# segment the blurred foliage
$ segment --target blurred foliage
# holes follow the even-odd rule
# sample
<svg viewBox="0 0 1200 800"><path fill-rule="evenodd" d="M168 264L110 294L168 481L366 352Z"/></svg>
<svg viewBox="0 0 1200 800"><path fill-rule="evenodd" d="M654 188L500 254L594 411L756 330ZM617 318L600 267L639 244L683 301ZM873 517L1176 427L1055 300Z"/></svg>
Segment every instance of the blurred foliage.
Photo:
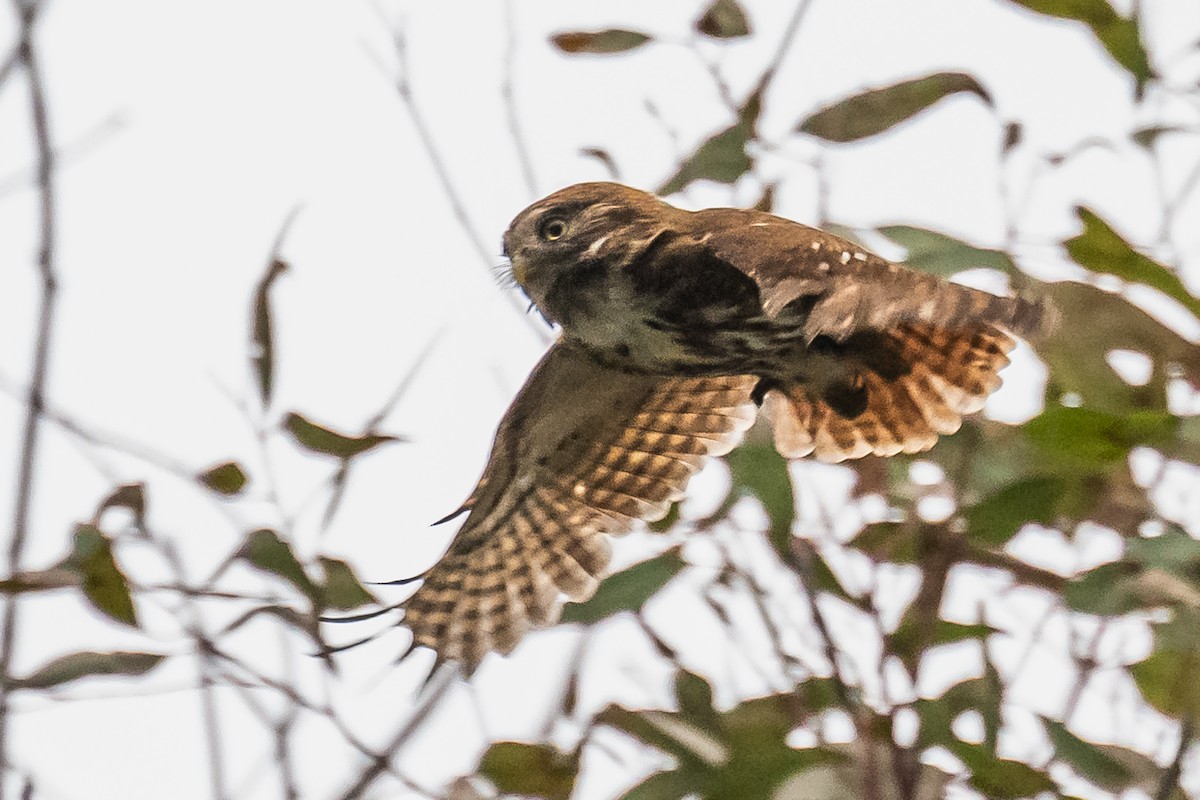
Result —
<svg viewBox="0 0 1200 800"><path fill-rule="evenodd" d="M990 95L974 77L963 73L937 73L885 87L866 91L818 111L807 118L797 128L798 132L812 135L835 143L849 143L880 134L913 117L945 98L958 93L972 93L989 105L993 104Z"/></svg>
<svg viewBox="0 0 1200 800"><path fill-rule="evenodd" d="M1179 723L1189 737L1200 702L1200 547L1194 534L1165 518L1152 497L1158 484L1135 480L1130 463L1135 450L1156 452L1163 463L1200 463L1194 422L1177 414L1167 396L1174 383L1200 391L1200 348L1099 278L1152 288L1199 317L1200 304L1171 265L1161 263L1089 208L1074 209L1083 231L1061 243L1060 255L1078 268L1073 281L1046 284L1025 274L1012 247L983 247L934 230L896 223L872 230L905 250L909 265L946 277L981 267L1004 274L1021 293L1051 301L1062 320L1036 351L1049 370L1044 410L1021 426L975 418L920 458L869 459L847 466L857 473L856 498L880 494L892 510L885 521L868 523L844 545L798 536L794 477L770 445L751 440L727 457L731 478L727 496L712 515L691 525L706 530L730 521L734 508L749 499L765 512L764 537L782 570L791 571L808 596L817 634L825 640L830 663L798 676L792 689L766 697L744 698L718 711L709 681L678 665L674 710L608 706L591 717L591 728L612 729L669 758L670 764L627 789L626 798L940 797L951 781L989 798L1068 796L1057 764L1100 792L1136 789L1164 798L1179 795L1177 766L1163 767L1132 747L1094 741L1072 724L1073 711L1095 663L1082 654L1076 664L1079 685L1058 719L1042 716L1049 759L1016 761L1003 748L1012 677L992 664L988 640L1007 631L985 617L972 623L941 616L949 579L985 571L1053 595L1060 613L1095 622L1113 621L1166 613L1169 621L1156 624L1153 649L1137 663L1105 666L1126 670L1148 704ZM968 93L992 107L991 93L968 72L938 72L859 92L801 117L796 132L846 146L915 122L945 98ZM878 620L883 651L877 670L893 660L917 686L933 653L971 643L983 657L983 674L908 701L868 700L862 680L840 662L851 659L822 615L829 599ZM762 78L734 110L735 121L701 139L658 190L671 195L701 180L733 185L757 174L757 158L766 148L757 126L775 69L767 64ZM1034 12L1083 22L1110 56L1132 76L1135 99L1157 78L1143 43L1138 17L1123 17L1102 0L1017 2ZM1056 529L1070 536L1087 524L1112 530L1125 540L1123 556L1063 576L1018 558L1009 546L1024 530ZM566 619L590 624L611 615L640 611L683 568L672 549L669 568L658 557L611 576L591 602L567 606ZM881 622L875 598L843 579L846 552L865 555L877 570L890 564L915 566L923 576L917 594L891 626ZM538 743L523 758L527 782L495 781L500 790L551 798L568 783L562 767L579 756L553 758ZM944 522L922 521L917 504L931 489L913 481L909 467L920 459L941 467L937 490L954 509ZM743 32L730 3L715 3L703 12L696 29L712 37ZM820 720L834 710L848 715L854 730L852 745L824 740ZM1149 379L1131 383L1111 365L1113 351L1135 355L1149 362ZM983 721L983 741L960 738L951 723L968 711ZM1001 159L1024 146L1021 121L1003 123ZM1175 125L1148 125L1130 134L1130 142L1146 148ZM958 773L925 762L932 747L954 755ZM493 764L500 747L512 763L514 742L489 749L482 764ZM675 529L690 523L676 512L655 529ZM810 732L814 745L788 745L797 730ZM764 209L770 210L777 183L763 184ZM781 664L795 663L782 641L776 643ZM544 769L545 792L528 776ZM1062 164L1069 156L1046 154L1046 164ZM763 601L764 623L773 624Z"/></svg>
<svg viewBox="0 0 1200 800"><path fill-rule="evenodd" d="M1136 790L1163 800L1184 797L1178 779L1200 709L1200 558L1196 521L1171 518L1155 500L1167 469L1200 467L1200 424L1170 398L1200 392L1200 347L1130 299L1129 287L1200 319L1200 302L1164 254L1180 248L1138 244L1099 212L1078 205L1079 232L1053 248L1074 278L1046 284L1023 272L1017 230L1002 246L987 246L903 222L861 230L821 218L825 227L861 241L886 241L904 250L909 265L945 277L980 267L1000 274L1022 294L1051 301L1062 321L1035 350L1049 372L1042 412L1019 426L974 417L925 455L863 460L836 468L854 474L848 507L862 513L854 531L840 529L824 497L811 497L771 445L752 438L726 458L729 485L708 516L695 520L678 507L651 528L674 537L662 552L607 578L591 599L563 607L562 621L582 628L580 654L603 622L633 621L674 675L673 697L659 706L606 702L588 711L578 700L586 658L574 658L559 707L538 742L498 741L485 748L475 773L501 793L564 800L574 795L591 750L611 736L649 756L655 766L626 782L624 798L934 800L955 786L962 797L1072 797L1082 781L1092 798ZM328 611L368 610L344 620L366 620L388 612L348 563L321 552L320 540L297 539L294 517L283 512L265 454L268 439L328 470L322 534L340 503L354 463L401 437L377 431L383 412L353 435L273 407L278 341L272 306L272 287L288 269L277 242L249 299L249 374L259 413L253 420L264 459L193 466L158 464L225 513L266 501L280 511L276 522L249 524L231 514L238 533L223 564L209 576L194 576L150 515L145 484L119 482L71 532L53 563L0 578L0 594L67 593L104 624L139 637L148 598L173 597L203 666L201 681L270 689L295 705L345 725L326 705L306 700L288 683L256 673L227 649L227 638L256 623L289 630L331 670L339 646L325 640ZM788 178L761 169L764 155L782 150L759 129L768 103L780 103L791 139L845 153L904 124L915 137L922 121L954 98L980 104L995 118L1001 179L1012 154L1025 151L1026 120L1001 120L991 91L970 71L939 71L868 88L819 108L789 109L776 80L782 49L737 98L710 53L773 49L740 0L701 2L684 30L651 34L619 27L555 32L547 43L565 57L635 58L652 48L689 47L708 67L726 116L663 172L659 193L674 195L702 181L739 189L770 211ZM1016 669L994 658L995 644L1013 636L999 615L965 616L945 603L951 581L985 581L1050 598L1050 611L1095 632L1061 664L1075 685L1055 715L1020 707L1013 695ZM1159 88L1200 101L1200 87L1164 87L1144 38L1140 13L1124 16L1103 0L996 0L1083 26L1123 73L1140 122L1127 141L1152 157L1162 136L1200 140L1200 127L1160 117L1146 97ZM754 696L715 676L701 676L651 623L659 595L681 585L696 588L729 637L715 644L686 626L676 636L743 656L762 671L770 688ZM1090 678L1100 668L1116 671L1182 740L1173 764L1156 763L1140 740L1102 741L1073 717ZM53 692L101 676L137 678L158 668L166 653L78 650L4 679L11 690ZM1120 555L1064 574L1033 563L1017 545L1025 533L1054 531L1070 544L1097 528L1121 538ZM758 511L764 567L750 568L722 551L719 564L691 564L680 538L729 528L754 541L745 510ZM1142 625L1149 649L1138 657L1101 663L1099 641L1116 624ZM740 651L744 621L719 600L737 594L756 610L774 652ZM937 658L952 652L980 663L975 673L929 690ZM913 597L884 597L862 574L917 574ZM1039 750L1013 742L1018 710L1045 732ZM1149 366L1146 380L1127 380L1112 364L1113 353L1139 358ZM205 630L191 613L199 600L225 603L219 625ZM863 661L861 632L837 621L864 621L879 650L877 661ZM294 722L247 703L281 742ZM1023 153L1049 171L1069 163L1074 153ZM228 575L238 571L259 581L257 594L228 587ZM1150 479L1134 477L1134 452L1162 466ZM582 153L620 174L611 150L593 146ZM156 560L159 578L142 581L126 566ZM820 506L820 531L797 511L798 503ZM1200 179L1192 178L1164 215L1189 201ZM388 760L346 733L374 768ZM921 513L928 498L946 500L946 515ZM916 480L916 468L933 465L937 478ZM560 727L582 732L564 747Z"/></svg>

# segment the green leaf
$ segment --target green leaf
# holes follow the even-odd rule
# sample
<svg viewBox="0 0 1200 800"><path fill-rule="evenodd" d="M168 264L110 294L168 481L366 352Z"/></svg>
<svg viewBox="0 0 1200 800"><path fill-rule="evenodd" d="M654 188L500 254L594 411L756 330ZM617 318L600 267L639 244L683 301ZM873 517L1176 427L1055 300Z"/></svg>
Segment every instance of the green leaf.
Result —
<svg viewBox="0 0 1200 800"><path fill-rule="evenodd" d="M994 627L984 624L962 624L939 619L934 626L932 641L926 642L927 646L941 645L970 640L982 640L999 631ZM888 637L893 651L899 656L904 657L917 654L914 651L920 640L921 633L917 624L908 620Z"/></svg>
<svg viewBox="0 0 1200 800"><path fill-rule="evenodd" d="M1128 613L1139 606L1137 598L1130 590L1130 582L1139 572L1137 565L1124 561L1118 561L1098 566L1069 581L1063 591L1063 601L1073 610L1104 616L1114 616Z"/></svg>
<svg viewBox="0 0 1200 800"><path fill-rule="evenodd" d="M270 293L273 284L288 268L288 263L276 257L268 265L256 287L252 304L251 350L251 366L257 382L261 400L264 408L270 405L273 390L275 353Z"/></svg>
<svg viewBox="0 0 1200 800"><path fill-rule="evenodd" d="M1124 763L1108 754L1099 746L1081 739L1070 732L1062 723L1043 717L1042 721L1055 751L1055 757L1071 766L1079 773L1098 786L1113 791L1119 791L1127 786L1131 778L1131 773Z"/></svg>
<svg viewBox="0 0 1200 800"><path fill-rule="evenodd" d="M1061 313L1063 324L1037 347L1050 369L1050 397L1056 397L1065 392L1073 392L1082 398L1084 406L1121 414L1137 409L1167 410L1165 400L1167 383L1171 374L1178 372L1194 385L1200 385L1200 349L1123 297L1086 284L1062 282L1040 285L1037 293L1046 295ZM1112 348L1144 353L1153 361L1151 380L1145 386L1132 386L1120 378L1107 362L1106 355Z"/></svg>
<svg viewBox="0 0 1200 800"><path fill-rule="evenodd" d="M1063 243L1073 260L1093 272L1111 274L1124 280L1149 286L1177 300L1196 316L1200 318L1200 300L1191 294L1177 276L1165 267L1138 252L1113 229L1090 210L1082 207L1076 207L1076 213L1085 227L1081 234Z"/></svg>
<svg viewBox="0 0 1200 800"><path fill-rule="evenodd" d="M919 742L922 746L947 745L954 741L951 729L952 721L960 714L968 710L978 710L986 719L993 709L998 709L1000 697L987 678L973 678L953 685L939 697L918 699L912 706L920 718Z"/></svg>
<svg viewBox="0 0 1200 800"><path fill-rule="evenodd" d="M1064 461L1082 467L1100 468L1124 460L1131 448L1138 445L1161 446L1172 439L1177 421L1172 415L1155 412L1136 412L1123 416L1084 407L1048 407L1042 414L1025 424L1024 433L1031 442Z"/></svg>
<svg viewBox="0 0 1200 800"><path fill-rule="evenodd" d="M348 610L377 602L376 598L364 587L348 564L344 561L321 556L318 560L323 570L325 579L321 587L322 607L344 610Z"/></svg>
<svg viewBox="0 0 1200 800"><path fill-rule="evenodd" d="M384 443L403 441L400 437L390 435L372 434L361 436L351 436L336 432L312 422L298 413L288 412L283 421L283 426L293 437L300 446L312 452L348 459L360 455Z"/></svg>
<svg viewBox="0 0 1200 800"><path fill-rule="evenodd" d="M699 727L679 714L654 710L632 711L616 705L609 705L594 718L596 724L607 725L675 757L690 770L704 770L706 766L724 761L727 756L726 748L716 737L719 731Z"/></svg>
<svg viewBox="0 0 1200 800"><path fill-rule="evenodd" d="M9 683L13 688L44 689L57 686L86 677L98 675L121 675L136 676L144 674L155 667L165 659L164 655L139 652L97 652L85 651L59 657L40 667L27 677L14 679Z"/></svg>
<svg viewBox="0 0 1200 800"><path fill-rule="evenodd" d="M708 6L695 25L697 31L705 35L720 39L727 39L748 36L751 32L750 25L744 10L737 0L714 0Z"/></svg>
<svg viewBox="0 0 1200 800"><path fill-rule="evenodd" d="M907 250L905 262L910 267L948 278L964 270L978 268L989 268L1011 275L1016 273L1017 269L1010 255L1000 250L980 248L943 234L925 229L908 226L885 226L877 229L881 234Z"/></svg>
<svg viewBox="0 0 1200 800"><path fill-rule="evenodd" d="M248 478L242 467L235 461L226 461L205 470L197 475L197 480L211 490L221 495L230 496L240 493L248 483Z"/></svg>
<svg viewBox="0 0 1200 800"><path fill-rule="evenodd" d="M624 52L637 48L651 41L652 37L644 33L621 29L607 29L595 31L576 31L559 33L552 36L550 40L560 51L570 54L610 54Z"/></svg>
<svg viewBox="0 0 1200 800"><path fill-rule="evenodd" d="M691 794L699 794L703 788L702 784L703 776L689 770L681 769L653 774L635 786L622 796L622 800L679 800Z"/></svg>
<svg viewBox="0 0 1200 800"><path fill-rule="evenodd" d="M675 689L676 698L681 713L693 720L708 720L715 723L717 716L713 708L711 687L705 679L695 674L685 670L681 670L676 674Z"/></svg>
<svg viewBox="0 0 1200 800"><path fill-rule="evenodd" d="M609 151L597 147L581 148L579 152L582 156L594 159L604 166L610 178L615 181L619 182L621 173L615 160Z"/></svg>
<svg viewBox="0 0 1200 800"><path fill-rule="evenodd" d="M95 514L95 519L98 520L104 512L112 508L125 508L129 510L138 526L144 526L144 520L146 508L145 489L145 484L140 482L119 485L99 505Z"/></svg>
<svg viewBox="0 0 1200 800"><path fill-rule="evenodd" d="M785 564L789 562L795 504L792 484L786 461L771 444L746 443L725 456L731 472L734 491L744 496L755 497L763 507L770 521L769 539Z"/></svg>
<svg viewBox="0 0 1200 800"><path fill-rule="evenodd" d="M975 95L989 105L993 104L990 95L975 78L965 73L942 72L900 82L887 87L868 90L822 109L811 115L798 126L797 130L833 142L848 143L882 133L911 118L948 96L963 92Z"/></svg>
<svg viewBox="0 0 1200 800"><path fill-rule="evenodd" d="M1157 568L1190 579L1200 578L1200 543L1181 528L1172 525L1166 532L1159 536L1151 538L1132 538L1128 540L1126 548L1126 558L1133 560L1147 567Z"/></svg>
<svg viewBox="0 0 1200 800"><path fill-rule="evenodd" d="M753 162L746 150L747 143L753 138L761 108L762 86L753 92L739 111L737 123L712 135L704 142L681 164L676 173L657 189L656 193L664 196L676 193L696 180L707 179L722 183L731 184L752 168Z"/></svg>
<svg viewBox="0 0 1200 800"><path fill-rule="evenodd" d="M324 646L318 635L317 619L313 614L301 612L288 606L275 604L254 607L243 613L225 626L222 633L227 634L236 631L255 618L265 615L274 617L279 620L312 638L319 648Z"/></svg>
<svg viewBox="0 0 1200 800"><path fill-rule="evenodd" d="M676 547L604 579L594 596L585 602L564 604L561 616L562 623L594 624L622 611L639 611L647 601L686 566Z"/></svg>
<svg viewBox="0 0 1200 800"><path fill-rule="evenodd" d="M1153 148L1159 137L1167 134L1184 133L1196 133L1196 129L1175 125L1151 125L1137 129L1131 135L1131 140L1136 144L1148 150Z"/></svg>
<svg viewBox="0 0 1200 800"><path fill-rule="evenodd" d="M320 602L320 592L309 578L288 544L280 538L276 532L268 529L259 529L250 533L239 552L239 556L257 568L282 578L315 602Z"/></svg>
<svg viewBox="0 0 1200 800"><path fill-rule="evenodd" d="M968 525L968 533L972 540L980 543L998 546L1005 544L1025 523L1034 522L1049 525L1054 522L1061 498L1067 490L1067 480L1061 477L1036 476L1018 481L1003 488L968 509L965 514Z"/></svg>
<svg viewBox="0 0 1200 800"><path fill-rule="evenodd" d="M998 758L983 747L956 741L950 744L950 749L972 772L969 784L991 800L1003 800L1032 797L1043 791L1054 791L1057 787L1048 775L1024 763Z"/></svg>
<svg viewBox="0 0 1200 800"><path fill-rule="evenodd" d="M687 712L630 711L618 706L609 706L596 717L596 723L612 726L645 743L675 757L680 762L679 773L694 776L696 788L706 800L732 800L773 797L781 784L803 770L823 765L846 763L847 757L827 748L793 749L786 744L786 735L796 726L794 697L790 692L743 702L729 711L720 714L701 708L698 716ZM655 797L646 789L634 797L648 798ZM663 781L662 786L675 787L674 781Z"/></svg>
<svg viewBox="0 0 1200 800"><path fill-rule="evenodd" d="M1104 0L1011 0L1016 3L1039 13L1082 22L1089 26L1097 39L1113 58L1135 78L1138 96L1140 96L1143 85L1154 73L1141 40L1140 33L1136 19L1124 19Z"/></svg>
<svg viewBox="0 0 1200 800"><path fill-rule="evenodd" d="M80 524L75 527L73 550L60 565L80 576L83 593L95 608L112 619L134 627L140 627L126 578L116 563L110 540L95 526L88 524Z"/></svg>
<svg viewBox="0 0 1200 800"><path fill-rule="evenodd" d="M850 543L852 547L870 556L877 561L885 561L893 563L916 563L918 557L919 531L918 527L891 522L881 522L866 525Z"/></svg>
<svg viewBox="0 0 1200 800"><path fill-rule="evenodd" d="M1163 713L1178 719L1183 717L1200 718L1200 683L1196 679L1200 664L1200 654L1194 644L1192 649L1158 649L1146 659L1130 667L1130 672L1147 702Z"/></svg>
<svg viewBox="0 0 1200 800"><path fill-rule="evenodd" d="M493 743L481 758L478 771L490 779L497 789L504 793L525 795L550 800L568 800L573 790L579 768L579 757L577 752L568 756L546 745L535 745L509 741Z"/></svg>

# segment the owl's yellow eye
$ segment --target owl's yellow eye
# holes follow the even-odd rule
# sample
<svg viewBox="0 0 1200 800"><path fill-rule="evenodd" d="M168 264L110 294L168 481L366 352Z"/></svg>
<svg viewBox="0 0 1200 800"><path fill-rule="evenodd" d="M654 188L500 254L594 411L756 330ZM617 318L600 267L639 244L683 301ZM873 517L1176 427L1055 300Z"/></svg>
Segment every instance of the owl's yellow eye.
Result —
<svg viewBox="0 0 1200 800"><path fill-rule="evenodd" d="M546 241L553 241L559 239L565 234L567 226L565 221L559 218L551 218L544 221L539 228L539 236Z"/></svg>

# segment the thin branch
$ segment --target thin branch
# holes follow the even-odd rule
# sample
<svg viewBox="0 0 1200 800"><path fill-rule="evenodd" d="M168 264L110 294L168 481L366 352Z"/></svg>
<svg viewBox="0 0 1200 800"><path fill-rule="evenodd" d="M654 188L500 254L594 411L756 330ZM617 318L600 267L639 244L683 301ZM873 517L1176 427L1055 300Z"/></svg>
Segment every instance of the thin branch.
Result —
<svg viewBox="0 0 1200 800"><path fill-rule="evenodd" d="M395 83L396 91L409 115L410 120L425 152L427 162L434 172L442 188L453 214L477 255L489 270L495 267L499 254L486 245L476 229L456 188L430 130L415 101L410 80L407 59L407 42L402 29L393 29L392 34L398 67ZM505 297L531 329L542 344L549 344L553 337L537 320L527 314L524 303L512 292L504 292Z"/></svg>
<svg viewBox="0 0 1200 800"><path fill-rule="evenodd" d="M812 0L800 0L793 12L775 54L763 74L762 83L764 87L771 81L791 47L805 15L812 4Z"/></svg>
<svg viewBox="0 0 1200 800"><path fill-rule="evenodd" d="M446 332L442 327L433 336L401 379L389 397L365 424L362 435L366 436L379 433L379 427L405 396ZM322 516L317 538L322 539L328 532L344 498L344 494L353 464L357 463L355 459L345 459L330 477L328 484L330 491Z"/></svg>
<svg viewBox="0 0 1200 800"><path fill-rule="evenodd" d="M0 88L4 85L14 71L16 66L21 62L20 45L13 47L0 63Z"/></svg>
<svg viewBox="0 0 1200 800"><path fill-rule="evenodd" d="M420 727L452 687L459 673L456 664L444 662L430 679L429 692L409 719L397 732L380 753L378 753L352 786L341 795L341 800L355 800L363 795L380 775L390 770L390 763L397 753Z"/></svg>
<svg viewBox="0 0 1200 800"><path fill-rule="evenodd" d="M205 737L209 758L210 783L214 800L224 800L229 796L224 780L225 774L221 741L221 731L215 693L216 684L210 674L211 659L207 649L207 643L198 639L199 671L198 689L200 696Z"/></svg>
<svg viewBox="0 0 1200 800"><path fill-rule="evenodd" d="M59 174L70 164L79 160L90 153L110 138L125 128L127 121L123 112L118 111L111 114L72 140L55 146L55 162ZM0 177L0 198L4 198L13 192L26 190L31 183L36 183L36 166L16 170ZM8 63L3 63L0 67L1 73ZM0 76L0 87L3 80L5 76Z"/></svg>
<svg viewBox="0 0 1200 800"><path fill-rule="evenodd" d="M30 117L37 158L37 184L40 202L40 242L37 265L41 281L41 292L26 412L19 450L15 506L6 566L10 574L19 573L28 536L28 524L33 495L40 427L52 340L57 282L55 267L56 220L54 176L55 156L51 136L41 65L33 40L33 28L40 5L26 0L12 0L20 26L17 51L27 79ZM8 725L10 714L9 674L13 658L18 618L19 597L14 595L7 602L0 628L0 678L5 678L0 683L0 800L4 797L5 778L8 770Z"/></svg>
<svg viewBox="0 0 1200 800"><path fill-rule="evenodd" d="M4 85L11 76L18 65L24 61L23 48L26 37L27 29L31 29L37 15L43 4L40 0L33 2L14 0L17 15L20 21L21 29L18 35L19 39L17 43L4 58L0 63L0 88ZM28 14L28 21L25 20Z"/></svg>
<svg viewBox="0 0 1200 800"><path fill-rule="evenodd" d="M1194 719L1189 713L1182 721L1180 731L1180 743L1174 759L1164 772L1155 796L1155 800L1171 800L1179 788L1179 783L1182 771L1183 759L1189 748L1195 732Z"/></svg>
<svg viewBox="0 0 1200 800"><path fill-rule="evenodd" d="M809 541L795 536L790 545L791 565L800 578L801 586L807 598L814 625L821 638L824 656L830 663L833 686L839 702L846 711L856 717L859 704L853 696L849 679L844 675L837 647L819 604L819 597L815 587L815 580L811 566L812 560L819 557Z"/></svg>
<svg viewBox="0 0 1200 800"><path fill-rule="evenodd" d="M66 433L92 446L115 451L139 460L181 479L194 484L196 477L195 471L179 461L149 445L125 439L118 434L87 425L51 404L43 394L41 413L42 420L54 424ZM14 397L29 398L30 390L0 373L0 391Z"/></svg>
<svg viewBox="0 0 1200 800"><path fill-rule="evenodd" d="M513 79L517 38L516 34L515 13L513 0L505 0L503 12L505 27L505 48L503 58L503 71L500 91L506 114L509 131L511 135L524 182L530 199L538 195L537 184L529 149L516 108Z"/></svg>
<svg viewBox="0 0 1200 800"><path fill-rule="evenodd" d="M1089 643L1087 653L1076 661L1080 666L1079 672L1065 702L1063 714L1063 724L1068 726L1091 678L1099 666L1099 654L1101 641L1107 631L1110 618L1102 617L1096 630Z"/></svg>
<svg viewBox="0 0 1200 800"><path fill-rule="evenodd" d="M726 110L737 116L740 110L740 105L734 97L731 88L721 72L717 63L708 59L700 49L698 38L692 37L683 43L686 48L700 62L712 81L722 104Z"/></svg>

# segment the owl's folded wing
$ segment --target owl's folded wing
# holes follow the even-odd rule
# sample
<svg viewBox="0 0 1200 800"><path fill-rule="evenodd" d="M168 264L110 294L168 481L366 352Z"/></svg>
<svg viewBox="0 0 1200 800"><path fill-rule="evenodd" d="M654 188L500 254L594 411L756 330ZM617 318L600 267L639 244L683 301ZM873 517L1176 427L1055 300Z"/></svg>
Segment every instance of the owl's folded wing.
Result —
<svg viewBox="0 0 1200 800"><path fill-rule="evenodd" d="M1056 324L1057 314L1044 298L1002 297L950 282L938 276L887 261L836 235L762 212L731 209L702 210L691 215L698 247L756 281L764 310L773 316L801 297L813 300L804 326L811 339L823 334L840 340L860 329L888 329L899 323L931 324L946 330L990 324L1023 338L1039 338Z"/></svg>
<svg viewBox="0 0 1200 800"><path fill-rule="evenodd" d="M413 645L432 648L441 660L455 660L472 670L488 651L509 652L528 629L554 622L561 594L578 601L592 596L610 560L606 534L625 533L635 521L661 519L707 456L726 453L754 420L753 377L669 378L624 373L600 366L579 350L559 342L542 360L503 418L469 516L441 560L428 571L420 588L404 603L404 623L413 632Z"/></svg>
<svg viewBox="0 0 1200 800"><path fill-rule="evenodd" d="M1036 339L1054 327L1058 315L1046 300L997 296L886 261L835 235L755 211L696 211L694 247L755 281L763 311L781 320L794 320L823 359L817 373L789 383L781 382L765 394L763 407L774 428L777 449L789 459L811 454L826 461L927 450L942 435L956 432L964 415L978 411L1000 383L999 374L1015 344L1013 335Z"/></svg>

